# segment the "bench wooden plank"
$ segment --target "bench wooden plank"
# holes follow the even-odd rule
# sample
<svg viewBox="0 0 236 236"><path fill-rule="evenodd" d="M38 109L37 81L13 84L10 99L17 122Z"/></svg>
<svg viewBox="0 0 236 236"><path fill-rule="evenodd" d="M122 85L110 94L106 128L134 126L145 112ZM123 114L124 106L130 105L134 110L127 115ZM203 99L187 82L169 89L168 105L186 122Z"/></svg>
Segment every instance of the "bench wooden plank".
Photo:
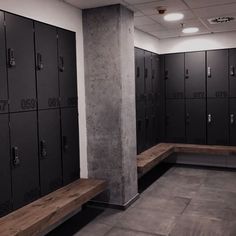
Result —
<svg viewBox="0 0 236 236"><path fill-rule="evenodd" d="M31 236L40 235L52 226L74 211L79 210L82 205L93 198L100 193L105 190L107 186L106 182L101 180L87 179L80 179L76 181L30 204L4 217L0 218L0 236Z"/></svg>
<svg viewBox="0 0 236 236"><path fill-rule="evenodd" d="M137 162L138 176L140 177L146 173L166 158L170 156L171 154L176 153L208 154L211 155L236 155L236 147L234 146L228 146L206 145L188 144L166 143L161 143L149 149L142 153L137 156Z"/></svg>

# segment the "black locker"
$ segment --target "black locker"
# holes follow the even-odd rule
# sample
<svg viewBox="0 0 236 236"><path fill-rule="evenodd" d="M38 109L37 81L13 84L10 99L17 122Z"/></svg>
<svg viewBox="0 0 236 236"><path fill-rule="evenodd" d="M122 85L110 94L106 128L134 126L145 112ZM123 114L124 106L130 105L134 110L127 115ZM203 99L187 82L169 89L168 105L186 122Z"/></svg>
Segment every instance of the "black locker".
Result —
<svg viewBox="0 0 236 236"><path fill-rule="evenodd" d="M234 145L235 147L236 143L236 100L235 98L231 98L233 99L230 99L230 112L229 116L230 114L229 120L230 118L230 145Z"/></svg>
<svg viewBox="0 0 236 236"><path fill-rule="evenodd" d="M169 99L171 100L166 100L166 141L171 142L185 142L185 101L182 99Z"/></svg>
<svg viewBox="0 0 236 236"><path fill-rule="evenodd" d="M179 54L170 54L165 56L165 70L166 90L166 98L172 98L179 99L184 98L184 55L183 53Z"/></svg>
<svg viewBox="0 0 236 236"><path fill-rule="evenodd" d="M11 171L10 154L9 133L9 128L8 115L6 114L1 114L0 117L0 131L1 129L0 136L0 143L1 141L0 150L1 155L0 174L0 187L2 190L0 196L0 217L8 213L11 209Z"/></svg>
<svg viewBox="0 0 236 236"><path fill-rule="evenodd" d="M228 99L221 99L223 98L213 99L209 98L207 101L207 122L208 126L207 131L208 138L207 136L208 144L222 145L226 145L230 142L228 142L229 132L229 120L228 113L229 115L228 108Z"/></svg>
<svg viewBox="0 0 236 236"><path fill-rule="evenodd" d="M61 117L62 139L62 151L63 173L63 184L67 184L78 178L79 178L80 174L79 163L79 138L78 131L79 133L78 122L78 115L77 108L63 108L65 109L61 109Z"/></svg>
<svg viewBox="0 0 236 236"><path fill-rule="evenodd" d="M205 85L205 79L206 75L205 70L205 52L192 52L190 53L185 53L185 92L186 98L203 98L206 96Z"/></svg>
<svg viewBox="0 0 236 236"><path fill-rule="evenodd" d="M77 82L76 75L76 44L75 33L66 30L60 29L58 29L58 49L59 79L60 91L61 103L61 107L66 107L77 106Z"/></svg>
<svg viewBox="0 0 236 236"><path fill-rule="evenodd" d="M12 112L20 111L35 110L37 106L36 95L35 67L34 40L34 34L33 21L28 19L7 13L5 14L6 20L6 28L7 50L8 79L9 88L10 110Z"/></svg>
<svg viewBox="0 0 236 236"><path fill-rule="evenodd" d="M59 93L58 72L57 49L57 28L52 26L47 25L42 23L35 22L35 42L36 50L35 48L36 61L37 81L37 85L38 105L39 109L43 109L59 107Z"/></svg>
<svg viewBox="0 0 236 236"><path fill-rule="evenodd" d="M37 115L35 111L30 112L14 113L10 114L10 123L11 145L11 152L12 174L12 180L13 202L13 208L16 209L36 199L39 195L40 190L39 187L39 171L38 154L37 121Z"/></svg>
<svg viewBox="0 0 236 236"><path fill-rule="evenodd" d="M39 111L38 115L39 137L39 145L40 167L40 175L41 195L45 195L53 191L58 188L62 185L62 169L61 156L60 121L60 111L57 109L53 109L49 110L45 110Z"/></svg>
<svg viewBox="0 0 236 236"><path fill-rule="evenodd" d="M8 111L8 101L7 82L7 78L6 59L6 49L5 36L4 17L4 13L0 11L0 52L1 50L0 57L0 113L7 113Z"/></svg>
<svg viewBox="0 0 236 236"><path fill-rule="evenodd" d="M229 49L229 77L230 91L230 95L228 96L232 97L236 97L236 49Z"/></svg>
<svg viewBox="0 0 236 236"><path fill-rule="evenodd" d="M187 99L186 102L186 137L187 143L200 144L206 144L206 100L204 99Z"/></svg>
<svg viewBox="0 0 236 236"><path fill-rule="evenodd" d="M211 51L208 51L207 54L207 97L212 98L224 98L228 96L228 50L215 50Z"/></svg>

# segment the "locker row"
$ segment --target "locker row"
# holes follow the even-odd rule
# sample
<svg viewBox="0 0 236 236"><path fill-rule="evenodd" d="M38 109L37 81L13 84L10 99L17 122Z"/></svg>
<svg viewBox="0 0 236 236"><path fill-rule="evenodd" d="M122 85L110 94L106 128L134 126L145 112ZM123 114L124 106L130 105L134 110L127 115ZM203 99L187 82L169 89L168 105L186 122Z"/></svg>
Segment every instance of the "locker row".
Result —
<svg viewBox="0 0 236 236"><path fill-rule="evenodd" d="M187 143L198 144L221 145L236 145L236 98L227 99L229 98L209 98L207 99L172 99L166 100L166 117L165 121L166 125L166 140L164 140L168 142Z"/></svg>
<svg viewBox="0 0 236 236"><path fill-rule="evenodd" d="M0 114L0 151L1 155L0 176L0 186L2 190L0 197L0 217L11 211L21 207L36 199L49 193L64 185L68 184L79 177L79 147L78 124L78 115L77 108L64 108L62 109L53 109L38 111L34 111L6 114Z"/></svg>
<svg viewBox="0 0 236 236"><path fill-rule="evenodd" d="M62 29L12 14L0 11L0 102L0 113L17 112L27 111L39 109L48 109L62 107L72 107L77 105L76 58L76 48L75 33L67 30Z"/></svg>
<svg viewBox="0 0 236 236"><path fill-rule="evenodd" d="M158 127L159 103L159 99L160 93L158 84L160 80L159 61L159 55L137 48L135 50L136 76L136 109L137 125L136 123L137 131L137 153L140 153L145 150L153 146L157 143L157 132Z"/></svg>
<svg viewBox="0 0 236 236"><path fill-rule="evenodd" d="M226 49L224 50L218 50L195 52L181 53L164 55L163 57L165 66L164 67L165 93L166 99L200 98L209 97L210 98L217 98L236 97L236 76L235 72L236 62L236 49Z"/></svg>

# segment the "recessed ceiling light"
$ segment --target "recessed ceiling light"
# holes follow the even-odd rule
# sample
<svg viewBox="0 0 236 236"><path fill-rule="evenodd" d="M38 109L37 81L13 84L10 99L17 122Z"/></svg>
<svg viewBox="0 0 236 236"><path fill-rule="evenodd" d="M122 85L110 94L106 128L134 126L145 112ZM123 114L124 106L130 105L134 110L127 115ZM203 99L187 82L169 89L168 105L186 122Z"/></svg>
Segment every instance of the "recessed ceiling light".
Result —
<svg viewBox="0 0 236 236"><path fill-rule="evenodd" d="M168 14L167 14L164 16L164 20L169 21L175 21L182 20L184 17L185 16L181 13L170 13Z"/></svg>
<svg viewBox="0 0 236 236"><path fill-rule="evenodd" d="M188 34L195 33L199 31L199 28L195 27L187 27L189 28L185 28L181 31L184 33Z"/></svg>

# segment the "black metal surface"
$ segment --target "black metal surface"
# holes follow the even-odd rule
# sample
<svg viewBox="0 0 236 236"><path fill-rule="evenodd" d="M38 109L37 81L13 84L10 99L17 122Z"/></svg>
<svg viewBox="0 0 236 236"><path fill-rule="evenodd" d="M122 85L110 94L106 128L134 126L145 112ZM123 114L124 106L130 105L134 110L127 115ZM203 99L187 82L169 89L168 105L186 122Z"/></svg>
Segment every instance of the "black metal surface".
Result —
<svg viewBox="0 0 236 236"><path fill-rule="evenodd" d="M224 99L220 98L216 99L217 98L209 98L207 101L207 136L208 144L228 145L229 143L229 118L228 113L229 115L228 106L228 99Z"/></svg>
<svg viewBox="0 0 236 236"><path fill-rule="evenodd" d="M193 52L189 53L185 53L185 93L186 98L204 98L206 95L205 81L206 76L205 67L205 52Z"/></svg>
<svg viewBox="0 0 236 236"><path fill-rule="evenodd" d="M234 145L235 147L236 143L236 98L231 98L230 101L230 110L229 114L230 118L229 116L230 128L230 145Z"/></svg>
<svg viewBox="0 0 236 236"><path fill-rule="evenodd" d="M224 98L228 97L228 50L214 50L212 51L208 51L207 54L207 72L208 70L207 77L207 97L212 98Z"/></svg>
<svg viewBox="0 0 236 236"><path fill-rule="evenodd" d="M79 164L79 136L78 134L79 130L78 123L78 115L77 108L63 108L65 109L61 109L61 118L62 140L62 152L63 174L63 184L67 184L78 178L79 178L80 174Z"/></svg>
<svg viewBox="0 0 236 236"><path fill-rule="evenodd" d="M49 110L39 111L38 116L39 136L40 164L40 172L41 194L45 195L53 191L58 188L62 185L62 172L61 151L60 128L60 110L56 109Z"/></svg>
<svg viewBox="0 0 236 236"><path fill-rule="evenodd" d="M59 88L58 73L57 50L57 31L56 27L51 26L41 23L35 22L35 31L36 61L37 81L38 109L42 109L55 108L60 106L59 98Z"/></svg>
<svg viewBox="0 0 236 236"><path fill-rule="evenodd" d="M229 95L230 97L234 97L235 99L236 95L236 73L235 75L236 71L236 49L229 49L229 80L230 88Z"/></svg>
<svg viewBox="0 0 236 236"><path fill-rule="evenodd" d="M34 110L37 108L36 93L35 68L34 41L33 21L28 19L7 13L5 14L6 22L6 34L8 54L8 80L9 88L10 110L12 112Z"/></svg>
<svg viewBox="0 0 236 236"><path fill-rule="evenodd" d="M11 136L12 174L13 205L13 209L16 209L36 199L39 195L39 176L38 149L37 126L37 117L36 112L32 111L30 112L16 113L10 114L10 132ZM16 164L16 156L20 162Z"/></svg>
<svg viewBox="0 0 236 236"><path fill-rule="evenodd" d="M77 94L76 63L76 48L75 33L68 31L60 29L58 29L58 49L59 77L60 92L61 102L61 107L66 107L77 106Z"/></svg>
<svg viewBox="0 0 236 236"><path fill-rule="evenodd" d="M206 100L204 99L187 99L186 102L186 137L187 143L198 144L206 144Z"/></svg>

